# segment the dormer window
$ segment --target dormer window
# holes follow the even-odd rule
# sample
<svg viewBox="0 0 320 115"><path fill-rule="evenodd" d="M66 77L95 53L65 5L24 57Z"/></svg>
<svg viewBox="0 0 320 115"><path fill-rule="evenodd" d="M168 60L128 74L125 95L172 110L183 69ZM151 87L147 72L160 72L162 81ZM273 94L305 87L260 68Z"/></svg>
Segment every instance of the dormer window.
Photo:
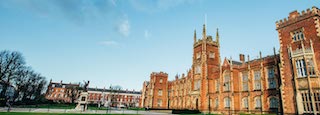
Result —
<svg viewBox="0 0 320 115"><path fill-rule="evenodd" d="M298 29L298 30L291 32L292 39L294 42L297 41L304 40L304 33L303 29Z"/></svg>

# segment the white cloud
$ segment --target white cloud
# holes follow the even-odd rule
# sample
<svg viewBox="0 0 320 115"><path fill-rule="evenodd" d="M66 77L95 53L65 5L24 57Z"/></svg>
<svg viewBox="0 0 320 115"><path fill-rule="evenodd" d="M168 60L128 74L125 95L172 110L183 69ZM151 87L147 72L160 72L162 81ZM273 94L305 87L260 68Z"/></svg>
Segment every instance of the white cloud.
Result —
<svg viewBox="0 0 320 115"><path fill-rule="evenodd" d="M147 40L148 39L151 37L151 33L147 30L145 30L144 32L144 36Z"/></svg>
<svg viewBox="0 0 320 115"><path fill-rule="evenodd" d="M102 41L98 43L101 45L112 46L118 45L118 42L114 41Z"/></svg>
<svg viewBox="0 0 320 115"><path fill-rule="evenodd" d="M126 16L125 19L122 20L119 24L117 28L118 28L118 32L122 35L126 37L128 37L130 33L130 25L129 20Z"/></svg>

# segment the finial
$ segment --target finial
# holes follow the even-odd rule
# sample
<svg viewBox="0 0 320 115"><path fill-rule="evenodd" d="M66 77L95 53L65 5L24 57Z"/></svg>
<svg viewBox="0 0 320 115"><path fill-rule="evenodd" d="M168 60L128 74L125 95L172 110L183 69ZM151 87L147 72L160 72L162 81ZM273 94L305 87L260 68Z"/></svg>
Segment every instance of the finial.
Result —
<svg viewBox="0 0 320 115"><path fill-rule="evenodd" d="M206 27L204 23L203 28L203 39L206 39Z"/></svg>
<svg viewBox="0 0 320 115"><path fill-rule="evenodd" d="M196 43L196 38L197 40L196 35L196 30L194 30L194 43Z"/></svg>
<svg viewBox="0 0 320 115"><path fill-rule="evenodd" d="M216 42L219 43L219 34L218 29L217 27L216 34Z"/></svg>
<svg viewBox="0 0 320 115"><path fill-rule="evenodd" d="M260 59L262 59L262 55L261 51L259 51Z"/></svg>

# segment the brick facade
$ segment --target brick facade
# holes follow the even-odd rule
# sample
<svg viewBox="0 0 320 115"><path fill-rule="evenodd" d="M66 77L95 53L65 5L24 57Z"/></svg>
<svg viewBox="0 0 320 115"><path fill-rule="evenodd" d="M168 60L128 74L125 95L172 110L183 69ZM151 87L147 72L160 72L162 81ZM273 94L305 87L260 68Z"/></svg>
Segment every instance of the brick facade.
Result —
<svg viewBox="0 0 320 115"><path fill-rule="evenodd" d="M104 106L109 107L107 106L118 107L138 107L140 104L141 91L119 90L120 89L115 90L102 88L88 88L88 94L87 101L88 99L88 104L97 104L100 106ZM80 82L79 84L75 84L59 82L52 82L52 80L50 80L46 94L46 99L51 100L54 102L65 103L72 103L72 100L77 103L81 92L83 91L81 86L80 88ZM72 96L71 92L74 92L74 95Z"/></svg>
<svg viewBox="0 0 320 115"><path fill-rule="evenodd" d="M102 106L109 107L107 106L116 107L138 107L140 103L141 92L139 91L119 90L115 90L96 88L88 88L88 103L91 104L98 104L98 106Z"/></svg>
<svg viewBox="0 0 320 115"><path fill-rule="evenodd" d="M320 84L319 76L320 58L320 43L319 26L320 12L318 8L312 6L312 9L307 9L307 11L302 11L301 13L294 11L289 14L289 17L279 21L276 24L277 30L279 35L280 47L280 60L281 58L280 68L282 85L281 89L282 97L283 109L285 113L300 113L298 114L307 113L319 113L320 105ZM302 68L300 70L295 68Z"/></svg>
<svg viewBox="0 0 320 115"><path fill-rule="evenodd" d="M72 102L72 91L74 91L75 97L74 95L73 101L75 101L79 98L77 98L79 95L79 90L73 90L73 88L75 88L79 87L80 84L63 83L62 81L60 82L52 82L52 80L51 79L47 89L46 96L45 94L46 99L51 100L55 102L70 103Z"/></svg>
<svg viewBox="0 0 320 115"><path fill-rule="evenodd" d="M275 48L273 54L263 57L260 51L260 57L251 61L249 55L246 60L244 54L240 54L239 59L241 61L236 61L231 58L224 58L221 64L219 38L218 29L215 40L211 36L207 35L205 26L204 24L201 39L197 39L196 32L194 33L193 60L192 66L186 75L176 76L176 80L168 81L164 87L164 84L158 87L164 91L168 91L168 95L160 97L167 104L159 107L149 103L155 101L149 101L160 98L154 94L158 90L156 86L159 81L151 76L150 81L146 81L143 85L141 106L143 107L177 109L197 109L205 113L277 113L281 112L286 114L319 113L320 103L320 84L319 80L320 54L320 12L318 8L314 7L310 10L299 12L295 11L289 14L289 18L276 22L276 28L279 34L280 46L280 54L277 54Z"/></svg>
<svg viewBox="0 0 320 115"><path fill-rule="evenodd" d="M168 87L168 74L163 72L158 72L160 73L153 72L150 76L150 80L149 82L145 81L143 85L141 99L142 101L140 106L147 108L152 108L167 109L168 105L167 103Z"/></svg>

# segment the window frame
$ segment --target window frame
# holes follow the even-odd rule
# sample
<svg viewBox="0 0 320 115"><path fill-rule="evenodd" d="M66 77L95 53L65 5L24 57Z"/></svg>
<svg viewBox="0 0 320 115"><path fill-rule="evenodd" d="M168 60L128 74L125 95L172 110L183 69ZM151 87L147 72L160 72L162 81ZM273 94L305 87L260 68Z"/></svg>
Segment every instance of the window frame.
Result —
<svg viewBox="0 0 320 115"><path fill-rule="evenodd" d="M261 109L262 107L262 103L261 96L257 96L254 98L255 108L256 109Z"/></svg>
<svg viewBox="0 0 320 115"><path fill-rule="evenodd" d="M242 88L242 91L249 91L249 72L245 71L243 72L242 73L241 81L242 80L241 82L242 86L241 84ZM246 79L243 78L247 77L246 78ZM246 84L246 89L245 87Z"/></svg>
<svg viewBox="0 0 320 115"><path fill-rule="evenodd" d="M231 91L231 73L230 72L226 72L223 77L224 77L223 81L224 80L223 84L224 82L223 87L224 85L223 91L227 92L230 91Z"/></svg>
<svg viewBox="0 0 320 115"><path fill-rule="evenodd" d="M271 67L267 68L267 74L268 78L267 76L268 89L276 89L277 87L278 86L276 77L275 72L275 67Z"/></svg>
<svg viewBox="0 0 320 115"><path fill-rule="evenodd" d="M247 97L243 97L242 100L242 104L241 105L243 109L248 109L249 107L249 98Z"/></svg>
<svg viewBox="0 0 320 115"><path fill-rule="evenodd" d="M224 108L231 108L231 98L229 97L225 97L224 100Z"/></svg>
<svg viewBox="0 0 320 115"><path fill-rule="evenodd" d="M261 78L261 70L255 70L254 73L254 90L261 90L262 89ZM259 77L256 76L258 73ZM258 78L260 79L257 79Z"/></svg>
<svg viewBox="0 0 320 115"><path fill-rule="evenodd" d="M300 28L298 29L297 29L291 32L290 33L292 41L292 42L296 42L301 41L306 39L304 32L304 28Z"/></svg>

